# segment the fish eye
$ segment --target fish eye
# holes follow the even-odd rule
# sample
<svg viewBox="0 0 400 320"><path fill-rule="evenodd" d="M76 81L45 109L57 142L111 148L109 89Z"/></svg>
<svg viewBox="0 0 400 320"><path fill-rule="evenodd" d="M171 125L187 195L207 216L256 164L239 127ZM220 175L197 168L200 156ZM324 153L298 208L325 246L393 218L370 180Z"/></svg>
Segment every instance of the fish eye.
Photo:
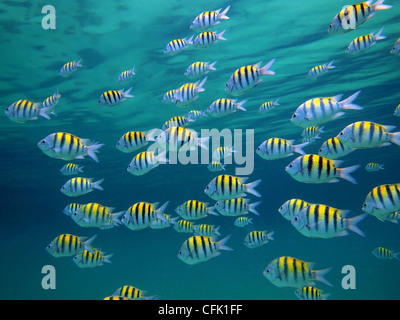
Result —
<svg viewBox="0 0 400 320"><path fill-rule="evenodd" d="M43 140L39 143L43 144L46 143L46 142L47 141Z"/></svg>
<svg viewBox="0 0 400 320"><path fill-rule="evenodd" d="M293 118L296 118L297 115L295 114L293 114Z"/></svg>
<svg viewBox="0 0 400 320"><path fill-rule="evenodd" d="M207 186L206 188L208 191L209 187L209 186Z"/></svg>
<svg viewBox="0 0 400 320"><path fill-rule="evenodd" d="M340 135L344 135L344 134L343 130L340 134Z"/></svg>
<svg viewBox="0 0 400 320"><path fill-rule="evenodd" d="M268 273L271 271L268 269L266 269L265 272Z"/></svg>
<svg viewBox="0 0 400 320"><path fill-rule="evenodd" d="M179 251L178 255L182 255L182 251Z"/></svg>
<svg viewBox="0 0 400 320"><path fill-rule="evenodd" d="M368 205L365 203L362 205L365 207Z"/></svg>
<svg viewBox="0 0 400 320"><path fill-rule="evenodd" d="M290 164L289 167L292 168L293 166L293 164Z"/></svg>
<svg viewBox="0 0 400 320"><path fill-rule="evenodd" d="M281 205L280 210L283 210L283 206L282 207Z"/></svg>

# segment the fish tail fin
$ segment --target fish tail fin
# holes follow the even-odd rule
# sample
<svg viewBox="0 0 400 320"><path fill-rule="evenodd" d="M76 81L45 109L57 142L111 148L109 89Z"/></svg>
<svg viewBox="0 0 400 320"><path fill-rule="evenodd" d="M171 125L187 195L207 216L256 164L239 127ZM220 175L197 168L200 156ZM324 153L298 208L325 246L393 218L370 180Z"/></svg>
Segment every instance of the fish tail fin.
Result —
<svg viewBox="0 0 400 320"><path fill-rule="evenodd" d="M215 64L219 61L214 61L214 62L210 64L209 63L207 67L208 69L209 70L216 70L214 66L215 66Z"/></svg>
<svg viewBox="0 0 400 320"><path fill-rule="evenodd" d="M81 65L82 59L81 57L80 59L76 61L75 66L78 67L83 67L82 63Z"/></svg>
<svg viewBox="0 0 400 320"><path fill-rule="evenodd" d="M215 228L214 231L215 235L217 235L221 236L221 233L219 232L220 226L219 226Z"/></svg>
<svg viewBox="0 0 400 320"><path fill-rule="evenodd" d="M333 64L335 60L334 58L331 62L328 62L330 63L326 66L327 68L328 69L332 69L337 67L333 65Z"/></svg>
<svg viewBox="0 0 400 320"><path fill-rule="evenodd" d="M307 154L303 150L302 148L308 145L309 143L310 142L306 142L301 144L291 146L293 147L293 151L300 154L304 155Z"/></svg>
<svg viewBox="0 0 400 320"><path fill-rule="evenodd" d="M347 98L339 102L341 104L342 108L342 109L346 109L361 110L365 108L363 107L352 103L358 96L361 92L361 90L358 91Z"/></svg>
<svg viewBox="0 0 400 320"><path fill-rule="evenodd" d="M95 235L83 242L84 249L85 249L90 252L94 254L95 253L95 249L92 246L92 242L96 239L97 235L96 233Z"/></svg>
<svg viewBox="0 0 400 320"><path fill-rule="evenodd" d="M255 188L256 187L261 183L261 179L260 179L258 180L257 180L251 183L246 184L246 191L258 197L261 197L261 194L256 191Z"/></svg>
<svg viewBox="0 0 400 320"><path fill-rule="evenodd" d="M132 75L135 75L135 66L133 66L133 68L131 70Z"/></svg>
<svg viewBox="0 0 400 320"><path fill-rule="evenodd" d="M377 1L373 4L370 6L373 8L373 12L374 11L384 10L389 9L393 7L390 5L384 5L384 0L379 0Z"/></svg>
<svg viewBox="0 0 400 320"><path fill-rule="evenodd" d="M393 253L393 258L400 261L400 252L398 253Z"/></svg>
<svg viewBox="0 0 400 320"><path fill-rule="evenodd" d="M256 211L255 207L259 205L260 203L261 205L261 201L257 202L254 203L250 204L249 205L249 211L258 216L261 215Z"/></svg>
<svg viewBox="0 0 400 320"><path fill-rule="evenodd" d="M229 239L230 239L231 235L228 235L228 236L220 240L221 241L216 242L218 250L233 251L233 249L227 246L226 243Z"/></svg>
<svg viewBox="0 0 400 320"><path fill-rule="evenodd" d="M83 170L84 166L78 166L77 169L77 171L83 173Z"/></svg>
<svg viewBox="0 0 400 320"><path fill-rule="evenodd" d="M274 102L273 100L273 105L281 105L279 103L279 99L281 98L277 98Z"/></svg>
<svg viewBox="0 0 400 320"><path fill-rule="evenodd" d="M169 162L169 161L166 156L167 155L167 151L165 150L161 152L157 155L157 163L160 164L165 164Z"/></svg>
<svg viewBox="0 0 400 320"><path fill-rule="evenodd" d="M210 137L200 137L202 138L197 138L197 142L199 147L205 150L208 150L208 142Z"/></svg>
<svg viewBox="0 0 400 320"><path fill-rule="evenodd" d="M205 83L207 79L207 75L197 86L196 84L196 88L197 92L201 92L205 90L203 87L203 86Z"/></svg>
<svg viewBox="0 0 400 320"><path fill-rule="evenodd" d="M324 276L333 268L327 268L325 269L319 270L315 270L314 272L315 276L315 280L320 282L328 286L333 287L331 283L324 278Z"/></svg>
<svg viewBox="0 0 400 320"><path fill-rule="evenodd" d="M188 39L186 40L187 44L188 44L192 45L193 43L193 39L194 35L193 35Z"/></svg>
<svg viewBox="0 0 400 320"><path fill-rule="evenodd" d="M374 34L374 39L377 40L381 40L386 38L386 36L382 35L382 33L384 29L384 27L382 27L378 32L375 36Z"/></svg>
<svg viewBox="0 0 400 320"><path fill-rule="evenodd" d="M400 146L400 132L396 132L394 133L389 133L390 137L390 141L395 144Z"/></svg>
<svg viewBox="0 0 400 320"><path fill-rule="evenodd" d="M226 30L223 30L221 33L217 34L217 39L222 40L228 40L224 37L223 36Z"/></svg>
<svg viewBox="0 0 400 320"><path fill-rule="evenodd" d="M266 234L266 238L271 241L275 240L274 239L273 234L274 236L274 231L269 232L271 233Z"/></svg>
<svg viewBox="0 0 400 320"><path fill-rule="evenodd" d="M363 214L350 218L346 219L347 224L347 228L352 231L363 237L366 237L364 233L357 225L360 222L364 219L365 219L368 214Z"/></svg>
<svg viewBox="0 0 400 320"><path fill-rule="evenodd" d="M104 190L102 186L99 185L105 180L103 179L99 179L101 180L91 183L94 185L92 186L94 189L103 190Z"/></svg>
<svg viewBox="0 0 400 320"><path fill-rule="evenodd" d="M163 214L163 213L168 205L169 203L169 201L166 201L161 207L156 210L156 214L157 218L164 222L168 222Z"/></svg>
<svg viewBox="0 0 400 320"><path fill-rule="evenodd" d="M128 88L127 90L122 92L123 96L126 98L133 98L134 96L135 95L131 95L130 92L131 91L133 87Z"/></svg>
<svg viewBox="0 0 400 320"><path fill-rule="evenodd" d="M226 20L231 19L227 16L226 15L226 14L229 10L230 9L230 5L228 5L228 7L224 9L224 11L219 14L218 17L219 20Z"/></svg>
<svg viewBox="0 0 400 320"><path fill-rule="evenodd" d="M105 256L102 257L104 258L103 262L110 263L111 264L110 258L115 254L109 254Z"/></svg>
<svg viewBox="0 0 400 320"><path fill-rule="evenodd" d="M48 113L49 113L53 110L50 110L54 107L51 106L50 107L46 107L42 108L39 109L39 115L49 120L51 120L51 119Z"/></svg>
<svg viewBox="0 0 400 320"><path fill-rule="evenodd" d="M244 100L236 104L237 109L244 111L247 111L247 109L242 106L249 100Z"/></svg>
<svg viewBox="0 0 400 320"><path fill-rule="evenodd" d="M274 75L275 73L274 71L270 70L269 69L276 60L274 57L273 59L268 62L265 66L260 69L261 75Z"/></svg>
<svg viewBox="0 0 400 320"><path fill-rule="evenodd" d="M103 144L94 143L88 146L87 147L87 155L93 159L94 161L99 162L96 153L100 152L98 150L103 146L105 145Z"/></svg>
<svg viewBox="0 0 400 320"><path fill-rule="evenodd" d="M219 216L219 215L218 213L214 211L215 206L211 206L213 207L208 207L206 208L207 214L216 215L214 216Z"/></svg>
<svg viewBox="0 0 400 320"><path fill-rule="evenodd" d="M353 166L352 166L344 168L340 168L339 171L339 177L348 181L354 184L357 184L357 181L349 174L355 171L361 167L360 165L355 165Z"/></svg>

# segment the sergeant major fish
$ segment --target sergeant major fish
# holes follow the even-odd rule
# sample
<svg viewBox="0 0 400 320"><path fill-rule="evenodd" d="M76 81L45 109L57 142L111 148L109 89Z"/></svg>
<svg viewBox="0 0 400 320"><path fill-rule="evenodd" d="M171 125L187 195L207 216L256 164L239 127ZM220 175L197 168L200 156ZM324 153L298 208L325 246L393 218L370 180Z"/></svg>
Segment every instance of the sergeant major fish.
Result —
<svg viewBox="0 0 400 320"><path fill-rule="evenodd" d="M372 254L376 257L380 259L388 259L390 260L395 259L400 261L400 252L398 252L396 253L390 250L383 247L376 247L372 252Z"/></svg>
<svg viewBox="0 0 400 320"><path fill-rule="evenodd" d="M365 166L365 170L368 172L376 172L382 170L384 170L384 166L383 164L371 163L373 162L369 163Z"/></svg>
<svg viewBox="0 0 400 320"><path fill-rule="evenodd" d="M146 131L145 132L141 131L130 131L124 134L118 141L116 145L116 148L121 151L125 153L130 153L135 151L147 145L149 141L154 141L154 135L156 131L156 129L152 130Z"/></svg>
<svg viewBox="0 0 400 320"><path fill-rule="evenodd" d="M281 215L286 219L288 220L292 220L301 210L309 206L311 203L308 202L301 199L294 198L289 200L288 200L284 203L281 206L278 210Z"/></svg>
<svg viewBox="0 0 400 320"><path fill-rule="evenodd" d="M124 91L124 89L120 90L110 90L103 93L100 97L97 104L101 104L107 106L113 106L122 102L126 100L126 98L134 98L134 95L131 95L130 92L132 90L132 86L130 88Z"/></svg>
<svg viewBox="0 0 400 320"><path fill-rule="evenodd" d="M266 229L265 231L253 231L246 235L245 239L244 240L244 245L251 249L259 247L267 243L272 240L274 240L273 235L274 235L274 231L269 232L269 234Z"/></svg>
<svg viewBox="0 0 400 320"><path fill-rule="evenodd" d="M244 198L241 197L228 200L218 200L214 206L221 215L228 216L236 216L248 214L250 212L256 215L259 215L255 208L262 202L249 203L251 200Z"/></svg>
<svg viewBox="0 0 400 320"><path fill-rule="evenodd" d="M135 74L135 65L132 69L124 71L120 74L117 80L118 82L122 82L127 81L131 79L132 79Z"/></svg>
<svg viewBox="0 0 400 320"><path fill-rule="evenodd" d="M289 140L278 138L270 138L262 143L256 150L256 152L259 156L265 160L274 160L287 157L294 155L294 152L304 155L305 153L302 148L308 145L308 142L296 145L293 144L294 140Z"/></svg>
<svg viewBox="0 0 400 320"><path fill-rule="evenodd" d="M267 112L275 108L275 106L281 105L279 103L279 98L277 98L277 99L264 102L259 108L258 110L260 113Z"/></svg>
<svg viewBox="0 0 400 320"><path fill-rule="evenodd" d="M103 190L104 190L100 185L104 180L104 179L94 182L91 181L94 179L90 178L77 177L69 180L63 185L60 191L66 195L72 197L80 196L88 193L93 191L94 189Z"/></svg>
<svg viewBox="0 0 400 320"><path fill-rule="evenodd" d="M79 166L75 164L71 163L69 163L65 165L60 169L60 172L64 175L73 175L84 172L83 171L83 166Z"/></svg>
<svg viewBox="0 0 400 320"><path fill-rule="evenodd" d="M97 235L92 236L91 238L87 239L87 237L81 237L70 234L61 234L54 239L46 248L51 255L55 257L67 257L75 255L83 250L87 250L94 253L95 249L91 245L97 236Z"/></svg>
<svg viewBox="0 0 400 320"><path fill-rule="evenodd" d="M131 161L127 168L128 172L136 176L144 175L145 174L159 166L160 164L164 164L168 162L166 158L166 151L161 152L157 155L152 151L144 151L146 152L141 152L136 155Z"/></svg>
<svg viewBox="0 0 400 320"><path fill-rule="evenodd" d="M114 255L112 254L104 255L101 251L95 250L94 254L87 250L83 250L85 251L81 252L74 256L73 260L76 265L81 268L91 268L101 266L105 263L111 263L110 258Z"/></svg>
<svg viewBox="0 0 400 320"><path fill-rule="evenodd" d="M35 103L27 100L18 100L5 109L5 113L10 120L19 123L25 123L26 121L37 120L39 115L40 116L49 120L51 119L48 113L52 112L53 107L51 106L46 107L42 107L42 103L40 102Z"/></svg>
<svg viewBox="0 0 400 320"><path fill-rule="evenodd" d="M337 137L333 137L324 142L321 146L319 150L318 155L334 160L342 157L354 151L355 149L349 147L342 143Z"/></svg>
<svg viewBox="0 0 400 320"><path fill-rule="evenodd" d="M307 300L311 301L318 300L327 300L327 298L331 295L329 294L322 294L321 290L315 287L311 286L304 286L296 289L295 294L298 298L300 300Z"/></svg>
<svg viewBox="0 0 400 320"><path fill-rule="evenodd" d="M213 211L213 207L208 207L208 203L203 202L196 200L189 200L178 206L175 210L182 218L190 220L196 220L201 219L205 217L209 214L214 215L218 215Z"/></svg>
<svg viewBox="0 0 400 320"><path fill-rule="evenodd" d="M365 212L374 216L380 220L388 220L390 214L400 209L400 183L393 184L386 184L380 185L372 189L367 195L364 201L362 209Z"/></svg>
<svg viewBox="0 0 400 320"><path fill-rule="evenodd" d="M215 43L219 40L228 40L223 36L226 30L223 30L223 31L219 33L207 31L203 32L196 36L196 37L193 41L193 46L196 47L200 47L205 48Z"/></svg>
<svg viewBox="0 0 400 320"><path fill-rule="evenodd" d="M206 62L202 62L198 61L199 62L192 63L187 69L184 74L186 76L190 78L190 79L194 79L204 75L208 73L211 70L216 70L214 66L217 62L218 61L214 61L213 63Z"/></svg>
<svg viewBox="0 0 400 320"><path fill-rule="evenodd" d="M377 34L373 33L361 36L353 40L349 45L346 50L346 53L360 53L365 51L373 46L379 40L385 39L386 37L382 35L383 30L384 28L382 27Z"/></svg>
<svg viewBox="0 0 400 320"><path fill-rule="evenodd" d="M206 111L208 113L212 116L215 117L220 117L237 112L239 110L243 111L247 111L248 110L242 106L248 101L244 100L238 103L236 99L229 99L221 98L223 99L218 99L213 102L208 108Z"/></svg>
<svg viewBox="0 0 400 320"><path fill-rule="evenodd" d="M82 59L81 57L81 59L65 63L60 70L59 73L60 76L66 78L66 77L70 77L79 67L83 67L81 63Z"/></svg>
<svg viewBox="0 0 400 320"><path fill-rule="evenodd" d="M163 214L165 210L169 203L167 200L161 207L157 209L158 203L153 204L145 202L140 202L136 203L127 209L125 213L121 218L121 222L131 230L141 230L150 226L157 224L157 219L167 222Z"/></svg>
<svg viewBox="0 0 400 320"><path fill-rule="evenodd" d="M207 11L203 12L196 17L193 21L190 27L192 30L199 32L206 30L220 23L221 21L219 20L226 20L230 18L226 15L231 6L227 6L221 13L222 8L219 9L214 11Z"/></svg>
<svg viewBox="0 0 400 320"><path fill-rule="evenodd" d="M176 39L169 42L166 46L164 50L164 54L173 55L175 55L181 52L187 48L188 46L193 44L192 39L193 41L193 37L192 35L189 39L185 38L181 39Z"/></svg>
<svg viewBox="0 0 400 320"><path fill-rule="evenodd" d="M179 107L184 107L190 104L199 98L198 93L205 91L203 87L207 79L207 75L202 81L198 81L194 83L187 83L175 90L174 95L174 103Z"/></svg>
<svg viewBox="0 0 400 320"><path fill-rule="evenodd" d="M318 65L312 68L309 72L307 76L308 79L315 79L325 74L330 70L335 68L337 67L333 65L334 61L334 59L328 63L326 63L322 65Z"/></svg>

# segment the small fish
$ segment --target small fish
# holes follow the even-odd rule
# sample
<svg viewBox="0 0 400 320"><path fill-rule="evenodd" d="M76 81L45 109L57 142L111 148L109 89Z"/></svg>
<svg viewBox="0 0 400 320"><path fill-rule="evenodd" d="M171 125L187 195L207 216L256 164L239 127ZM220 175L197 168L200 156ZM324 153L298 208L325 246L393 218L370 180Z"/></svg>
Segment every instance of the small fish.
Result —
<svg viewBox="0 0 400 320"><path fill-rule="evenodd" d="M314 281L318 281L328 286L332 287L333 286L323 277L332 269L330 268L319 270L312 270L314 264L310 263L288 256L282 256L271 261L264 271L263 274L271 283L278 287L293 287L298 288L305 285L313 283Z"/></svg>
<svg viewBox="0 0 400 320"><path fill-rule="evenodd" d="M353 40L349 45L346 50L346 53L360 53L370 48L379 40L385 39L387 37L382 35L382 34L384 27L382 27L379 32L375 35L373 33L361 36Z"/></svg>
<svg viewBox="0 0 400 320"><path fill-rule="evenodd" d="M223 36L226 30L221 31L223 32L218 33L211 31L212 32L208 31L203 32L196 36L196 37L193 41L193 46L205 48L215 43L219 40L228 40Z"/></svg>
<svg viewBox="0 0 400 320"><path fill-rule="evenodd" d="M81 252L74 256L73 260L76 264L78 266L81 268L91 268L101 266L105 263L111 263L110 259L113 255L114 254L104 255L101 252L97 250L93 253L87 250L83 250L85 251Z"/></svg>
<svg viewBox="0 0 400 320"><path fill-rule="evenodd" d="M400 117L400 104L395 108L394 112L394 116Z"/></svg>
<svg viewBox="0 0 400 320"><path fill-rule="evenodd" d="M127 298L131 300L153 300L158 298L158 296L157 295L151 296L146 296L147 292L147 291L139 289L139 288L129 285L124 285L123 287L119 288L114 292L112 296L115 297L120 297Z"/></svg>
<svg viewBox="0 0 400 320"><path fill-rule="evenodd" d="M189 39L185 38L181 39L176 39L169 42L166 46L164 50L164 54L173 55L175 55L181 52L187 48L188 48L188 46L193 44L192 39L193 41L193 37L192 35Z"/></svg>
<svg viewBox="0 0 400 320"><path fill-rule="evenodd" d="M42 107L40 108L49 108L48 114L49 113L56 115L56 114L54 111L55 108L59 102L59 100L61 97L61 95L59 93L58 88L57 91L51 96L47 98L42 102Z"/></svg>
<svg viewBox="0 0 400 320"><path fill-rule="evenodd" d="M51 120L50 116L48 115L52 110L53 107L42 107L42 103L40 102L35 103L27 100L18 100L5 109L5 113L10 120L19 123L25 123L26 121L37 120L39 116L43 117L49 120Z"/></svg>
<svg viewBox="0 0 400 320"><path fill-rule="evenodd" d="M250 212L256 215L259 215L255 208L262 202L249 203L251 200L244 198L241 197L228 200L218 200L214 206L221 215L226 216L233 216L231 217L248 214Z"/></svg>
<svg viewBox="0 0 400 320"><path fill-rule="evenodd" d="M140 131L131 131L124 134L118 141L116 145L116 148L121 151L125 153L130 153L136 151L141 148L147 145L149 141L154 141L154 134L156 133L156 129L152 129L154 130L144 131L146 132Z"/></svg>
<svg viewBox="0 0 400 320"><path fill-rule="evenodd" d="M279 98L278 98L275 100L267 101L262 104L259 108L258 111L261 112L266 112L271 110L275 108L275 106L280 105L279 102Z"/></svg>
<svg viewBox="0 0 400 320"><path fill-rule="evenodd" d="M104 300L112 300L116 301L129 300L133 300L135 299L130 299L126 297L116 296L108 296L103 299Z"/></svg>
<svg viewBox="0 0 400 320"><path fill-rule="evenodd" d="M165 210L169 203L167 200L161 207L157 209L159 203L155 203L153 204L145 202L139 202L135 204L128 208L123 216L122 215L121 221L125 226L132 230L141 230L150 226L157 224L157 219L167 222L163 214Z"/></svg>
<svg viewBox="0 0 400 320"><path fill-rule="evenodd" d="M346 113L340 111L349 109L354 110L362 110L364 107L351 103L360 95L361 89L349 97L341 101L342 95L337 95L333 97L325 97L309 99L298 107L292 116L291 121L294 124L300 127L305 128L312 126L318 126L329 121L336 119Z"/></svg>
<svg viewBox="0 0 400 320"><path fill-rule="evenodd" d="M365 238L365 234L358 228L357 224L364 219L368 215L363 214L350 218L344 218L350 210L342 210L320 204L310 204L310 205L301 210L291 221L292 225L302 234L307 237L316 238L324 238L324 239L336 237L347 236L348 234L348 229Z"/></svg>
<svg viewBox="0 0 400 320"><path fill-rule="evenodd" d="M256 153L265 160L274 160L283 158L288 157L294 155L294 153L298 153L304 155L305 153L302 148L308 145L308 142L296 145L293 146L294 140L289 140L278 138L271 138L260 144L260 146L256 149Z"/></svg>
<svg viewBox="0 0 400 320"><path fill-rule="evenodd" d="M302 143L308 143L310 144L318 140L319 139L320 139L319 135L318 135L314 137L305 137L302 139Z"/></svg>
<svg viewBox="0 0 400 320"><path fill-rule="evenodd" d="M155 138L156 143L161 146L163 150L169 149L171 151L176 151L193 150L199 147L205 150L208 150L208 145L206 144L210 137L204 137L198 138L197 132L193 130L182 127L172 127L163 131L159 136Z"/></svg>
<svg viewBox="0 0 400 320"><path fill-rule="evenodd" d="M214 66L218 62L216 61L212 62L214 63L204 62L200 62L200 61L192 64L188 67L184 74L186 76L190 78L191 79L195 79L200 77L203 76L208 73L212 70L216 70Z"/></svg>
<svg viewBox="0 0 400 320"><path fill-rule="evenodd" d="M94 161L99 162L96 154L98 151L105 144L99 144L95 142L92 142L88 139L82 139L72 134L64 132L57 132L47 136L43 139L38 142L37 145L41 151L50 157L64 160L69 161L76 159L83 159L86 155L92 158Z"/></svg>
<svg viewBox="0 0 400 320"><path fill-rule="evenodd" d="M207 117L206 111L192 110L188 112L185 117L194 121L203 117Z"/></svg>
<svg viewBox="0 0 400 320"><path fill-rule="evenodd" d="M87 239L87 237L81 237L70 234L61 234L54 239L46 248L51 255L55 257L66 257L73 256L82 251L87 250L94 253L95 249L90 245L95 239L97 235L92 236L91 238Z"/></svg>
<svg viewBox="0 0 400 320"><path fill-rule="evenodd" d="M178 206L175 210L182 218L189 220L196 220L201 219L205 217L209 214L214 215L219 215L213 211L213 207L208 207L208 203L203 202L195 200L189 200Z"/></svg>
<svg viewBox="0 0 400 320"><path fill-rule="evenodd" d="M131 161L127 168L128 172L136 176L144 175L145 174L156 168L161 164L167 163L166 154L166 150L157 155L152 151L144 151L146 152L141 152L136 155Z"/></svg>
<svg viewBox="0 0 400 320"><path fill-rule="evenodd" d="M206 236L213 238L213 239L217 237L217 236L221 236L220 232L219 234L219 230L220 226L216 227L212 225L206 224L200 224L202 225L198 225L194 226L194 233L195 235Z"/></svg>
<svg viewBox="0 0 400 320"><path fill-rule="evenodd" d="M269 242L270 241L274 240L273 235L274 235L274 231L267 233L267 230L263 231L253 231L246 235L245 239L244 240L244 245L248 247L249 248L256 248L261 246Z"/></svg>
<svg viewBox="0 0 400 320"><path fill-rule="evenodd" d="M226 15L228 11L230 8L230 5L221 12L221 8L217 10L213 11L207 11L203 12L196 17L193 21L190 27L193 31L195 31L200 32L208 29L220 23L221 21L219 20L226 20L230 18Z"/></svg>
<svg viewBox="0 0 400 320"><path fill-rule="evenodd" d="M130 92L133 88L131 87L125 91L123 90L125 89L119 90L112 90L104 92L100 97L98 101L98 104L100 104L108 106L113 106L122 102L126 100L126 98L134 98L134 95L131 95Z"/></svg>
<svg viewBox="0 0 400 320"><path fill-rule="evenodd" d="M250 65L244 66L236 70L231 76L226 86L225 91L235 96L238 96L247 93L251 89L260 83L263 75L273 75L276 73L269 69L275 61L275 59L271 59L265 66L261 68L260 67L262 63L261 61L254 65Z"/></svg>
<svg viewBox="0 0 400 320"><path fill-rule="evenodd" d="M90 178L77 177L69 180L63 185L60 191L66 195L72 197L80 196L88 193L93 191L94 189L103 190L104 190L100 185L104 180L104 179L94 182L92 182L92 178Z"/></svg>
<svg viewBox="0 0 400 320"><path fill-rule="evenodd" d="M250 193L258 197L262 196L254 188L260 184L261 180L258 180L251 183L245 184L244 183L249 177L237 177L229 175L220 175L215 178L209 183L204 191L208 196L214 200L226 200L235 198L245 196L246 193Z"/></svg>
<svg viewBox="0 0 400 320"><path fill-rule="evenodd" d="M342 157L354 151L355 149L349 147L342 143L337 137L333 137L324 142L321 146L319 150L318 155L334 160Z"/></svg>
<svg viewBox="0 0 400 320"><path fill-rule="evenodd" d="M59 75L64 78L69 77L80 67L83 67L81 63L82 59L81 57L81 59L70 62L68 62L62 66L62 67L59 72Z"/></svg>
<svg viewBox="0 0 400 320"><path fill-rule="evenodd" d="M395 184L388 184L380 185L372 189L367 195L364 201L362 209L366 213L370 214L383 221L390 214L399 210L400 210L400 183Z"/></svg>
<svg viewBox="0 0 400 320"><path fill-rule="evenodd" d="M183 127L187 126L190 122L193 122L193 120L184 116L176 116L174 117L173 117L164 123L161 129L164 131L165 130L169 128L178 126L179 127Z"/></svg>
<svg viewBox="0 0 400 320"><path fill-rule="evenodd" d="M213 172L226 171L225 166L226 165L222 165L219 161L212 161L207 167L209 171Z"/></svg>
<svg viewBox="0 0 400 320"><path fill-rule="evenodd" d="M324 127L323 126L321 127L312 126L304 129L301 134L302 137L307 137L309 138L319 136L319 134L325 132L323 131Z"/></svg>
<svg viewBox="0 0 400 320"><path fill-rule="evenodd" d="M388 215L382 218L382 220L389 221L393 223L394 223L398 224L400 220L400 212L396 212L398 211L390 213Z"/></svg>
<svg viewBox="0 0 400 320"><path fill-rule="evenodd" d="M386 126L378 124L373 122L365 121L359 121L349 125L340 132L337 136L338 139L349 148L359 149L380 147L385 146L391 145L391 142L400 146L400 132L390 133L396 126Z"/></svg>
<svg viewBox="0 0 400 320"><path fill-rule="evenodd" d="M242 106L248 101L246 100L239 102L238 103L236 99L227 99L223 98L221 99L215 100L208 108L206 111L208 113L212 116L215 117L220 117L237 112L239 110L243 111L247 111L248 110Z"/></svg>
<svg viewBox="0 0 400 320"><path fill-rule="evenodd" d="M182 233L193 233L196 226L191 222L187 220L180 220L174 223L174 228L177 232Z"/></svg>
<svg viewBox="0 0 400 320"><path fill-rule="evenodd" d="M231 156L232 156L232 154L236 152L232 146L229 146L225 147L219 147L214 150L212 154L212 159L216 161L221 161Z"/></svg>
<svg viewBox="0 0 400 320"><path fill-rule="evenodd" d="M132 69L128 70L125 71L120 74L117 80L118 82L122 82L127 81L131 79L132 79L135 74L135 65Z"/></svg>
<svg viewBox="0 0 400 320"><path fill-rule="evenodd" d="M64 208L63 213L67 215L68 216L70 216L78 210L76 209L79 209L82 204L75 203L71 203L69 204Z"/></svg>
<svg viewBox="0 0 400 320"><path fill-rule="evenodd" d="M109 229L116 226L118 226L122 223L118 219L126 212L124 211L113 213L114 208L106 206L96 203L88 203L80 206L71 216L72 220L74 220L79 226L86 227L97 227L101 229Z"/></svg>
<svg viewBox="0 0 400 320"><path fill-rule="evenodd" d="M150 228L155 229L162 229L170 226L175 224L176 220L180 218L178 217L176 217L172 218L171 216L164 213L163 212L163 216L165 220L162 220L157 218L155 221L155 223L150 225Z"/></svg>
<svg viewBox="0 0 400 320"><path fill-rule="evenodd" d="M83 173L83 166L79 166L75 164L71 163L69 163L65 165L60 169L60 172L64 175L75 175L79 173Z"/></svg>
<svg viewBox="0 0 400 320"><path fill-rule="evenodd" d="M298 298L300 300L307 300L312 301L323 300L327 300L327 298L331 295L329 294L322 294L322 291L315 287L311 286L304 286L296 289L295 294Z"/></svg>
<svg viewBox="0 0 400 320"><path fill-rule="evenodd" d="M202 81L198 81L194 83L187 83L183 85L177 89L176 90L174 94L174 103L179 107L184 107L190 104L199 98L198 93L205 91L203 87L207 79L207 75Z"/></svg>
<svg viewBox="0 0 400 320"><path fill-rule="evenodd" d="M161 101L165 103L175 103L175 95L176 89L172 89L168 91L167 91L162 98Z"/></svg>
<svg viewBox="0 0 400 320"><path fill-rule="evenodd" d="M390 51L390 54L399 55L400 53L400 37L399 40L398 38Z"/></svg>
<svg viewBox="0 0 400 320"><path fill-rule="evenodd" d="M400 252L396 253L388 249L381 247L376 247L372 252L372 254L376 257L380 259L385 259L394 260L392 259L400 260Z"/></svg>
<svg viewBox="0 0 400 320"><path fill-rule="evenodd" d="M220 250L230 251L234 251L230 247L226 246L226 243L232 235L230 235L217 242L214 242L211 237L197 235L191 237L185 241L182 245L180 250L178 254L178 258L187 264L191 265L207 261L220 255Z"/></svg>
<svg viewBox="0 0 400 320"><path fill-rule="evenodd" d="M361 165L357 165L344 168L337 168L336 165L341 162L338 160L332 160L321 156L310 154L307 155L301 156L292 161L285 169L288 174L297 181L305 183L328 183L339 182L338 178L346 180L354 184L357 184L356 180L349 174L358 169Z"/></svg>
<svg viewBox="0 0 400 320"><path fill-rule="evenodd" d="M373 162L369 163L365 166L365 170L368 172L376 172L382 170L384 170L384 166L383 164L371 163Z"/></svg>
<svg viewBox="0 0 400 320"><path fill-rule="evenodd" d="M310 205L311 203L308 202L301 199L293 198L294 199L287 200L278 210L281 215L286 219L288 220L292 220L300 211Z"/></svg>
<svg viewBox="0 0 400 320"><path fill-rule="evenodd" d="M234 221L234 225L237 227L244 227L250 224L252 224L252 216L251 218L240 216L242 217L239 217Z"/></svg>
<svg viewBox="0 0 400 320"><path fill-rule="evenodd" d="M334 61L334 58L331 62L321 65L316 66L311 69L308 74L307 78L310 79L315 79L325 74L331 69L333 69L337 67L333 65Z"/></svg>
<svg viewBox="0 0 400 320"><path fill-rule="evenodd" d="M384 0L377 0L374 4L372 0L367 1L351 5L344 6L342 10L334 17L329 27L328 32L345 32L356 29L359 26L371 18L375 15L375 11L389 9L393 6L383 4Z"/></svg>

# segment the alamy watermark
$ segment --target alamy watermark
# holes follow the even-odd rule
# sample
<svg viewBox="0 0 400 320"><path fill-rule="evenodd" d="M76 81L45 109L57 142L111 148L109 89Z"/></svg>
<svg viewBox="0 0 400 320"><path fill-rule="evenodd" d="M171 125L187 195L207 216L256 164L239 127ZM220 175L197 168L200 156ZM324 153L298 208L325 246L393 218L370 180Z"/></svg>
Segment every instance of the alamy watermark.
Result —
<svg viewBox="0 0 400 320"><path fill-rule="evenodd" d="M50 5L46 5L42 7L42 11L41 12L42 14L46 14L42 19L42 20L41 24L43 29L47 30L48 29L56 29L56 10L54 6Z"/></svg>

